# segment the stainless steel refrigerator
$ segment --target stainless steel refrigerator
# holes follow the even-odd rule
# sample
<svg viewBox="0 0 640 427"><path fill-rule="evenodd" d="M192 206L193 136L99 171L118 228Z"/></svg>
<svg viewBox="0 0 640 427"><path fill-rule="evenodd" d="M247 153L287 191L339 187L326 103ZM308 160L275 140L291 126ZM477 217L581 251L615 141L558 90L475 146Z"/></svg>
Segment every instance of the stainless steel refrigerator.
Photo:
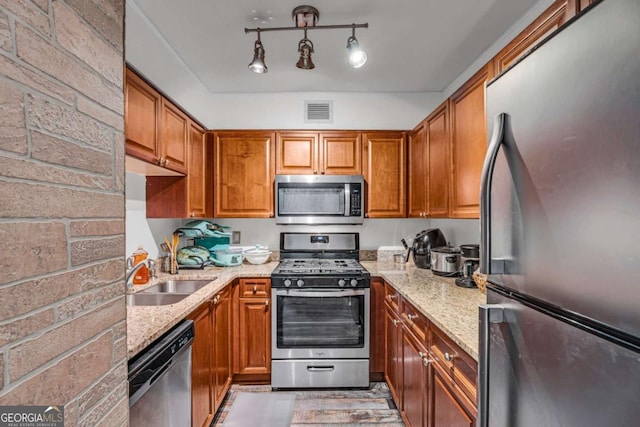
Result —
<svg viewBox="0 0 640 427"><path fill-rule="evenodd" d="M640 0L603 0L596 3L487 86L487 112L490 141L484 166L481 193L481 271L488 274L487 305L480 310L479 426L640 426Z"/></svg>

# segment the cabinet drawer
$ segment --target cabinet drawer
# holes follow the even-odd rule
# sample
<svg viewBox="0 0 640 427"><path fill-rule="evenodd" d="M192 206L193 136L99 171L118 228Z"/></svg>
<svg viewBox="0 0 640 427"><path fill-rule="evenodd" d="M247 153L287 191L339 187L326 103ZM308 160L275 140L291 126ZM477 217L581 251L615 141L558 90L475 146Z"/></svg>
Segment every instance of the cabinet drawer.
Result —
<svg viewBox="0 0 640 427"><path fill-rule="evenodd" d="M401 317L404 324L418 339L423 345L428 346L428 333L429 323L425 316L423 315L409 303L403 299L401 303Z"/></svg>
<svg viewBox="0 0 640 427"><path fill-rule="evenodd" d="M392 310L397 313L399 313L400 295L392 286L385 282L385 289L384 294L385 304Z"/></svg>
<svg viewBox="0 0 640 427"><path fill-rule="evenodd" d="M472 401L476 402L477 390L477 362L465 352L441 331L433 325L431 328L431 341L430 352L435 361L449 377Z"/></svg>
<svg viewBox="0 0 640 427"><path fill-rule="evenodd" d="M270 279L240 279L240 298L270 298Z"/></svg>

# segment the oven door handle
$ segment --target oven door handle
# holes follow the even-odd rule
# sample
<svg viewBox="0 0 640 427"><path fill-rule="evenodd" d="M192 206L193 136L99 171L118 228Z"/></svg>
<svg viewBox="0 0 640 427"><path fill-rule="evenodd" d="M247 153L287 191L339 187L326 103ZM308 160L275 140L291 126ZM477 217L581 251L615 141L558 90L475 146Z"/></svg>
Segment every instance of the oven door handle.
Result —
<svg viewBox="0 0 640 427"><path fill-rule="evenodd" d="M280 296L310 297L340 297L357 296L361 296L365 295L365 290L331 290L325 291L316 289L307 291L308 290L300 290L280 289L275 290L275 295Z"/></svg>

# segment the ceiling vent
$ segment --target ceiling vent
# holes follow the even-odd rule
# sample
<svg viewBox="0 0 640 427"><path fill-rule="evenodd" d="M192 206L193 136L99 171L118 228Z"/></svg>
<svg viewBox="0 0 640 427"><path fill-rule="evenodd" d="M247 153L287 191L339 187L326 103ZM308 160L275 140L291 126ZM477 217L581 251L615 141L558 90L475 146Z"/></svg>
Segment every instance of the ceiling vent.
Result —
<svg viewBox="0 0 640 427"><path fill-rule="evenodd" d="M333 114L332 101L305 101L305 123L333 123Z"/></svg>

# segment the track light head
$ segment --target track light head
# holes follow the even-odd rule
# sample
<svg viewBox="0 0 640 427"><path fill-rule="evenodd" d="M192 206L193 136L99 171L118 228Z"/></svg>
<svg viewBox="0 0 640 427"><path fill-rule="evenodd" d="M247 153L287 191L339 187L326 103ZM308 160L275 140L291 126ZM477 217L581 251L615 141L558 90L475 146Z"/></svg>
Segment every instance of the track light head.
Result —
<svg viewBox="0 0 640 427"><path fill-rule="evenodd" d="M260 40L260 34L258 31L258 38L254 45L254 56L252 62L247 66L250 70L256 73L265 73L269 71L264 61L265 51L263 46Z"/></svg>
<svg viewBox="0 0 640 427"><path fill-rule="evenodd" d="M298 50L300 54L300 58L296 64L296 67L302 69L314 69L315 67L312 61L311 55L314 51L313 44L306 36L306 28L305 30L305 35L303 39L299 41Z"/></svg>
<svg viewBox="0 0 640 427"><path fill-rule="evenodd" d="M355 69L360 68L366 63L367 59L367 54L359 47L359 43L355 36L355 26L353 29L352 36L349 37L347 43L347 48L349 52L349 56L348 61L350 67Z"/></svg>

